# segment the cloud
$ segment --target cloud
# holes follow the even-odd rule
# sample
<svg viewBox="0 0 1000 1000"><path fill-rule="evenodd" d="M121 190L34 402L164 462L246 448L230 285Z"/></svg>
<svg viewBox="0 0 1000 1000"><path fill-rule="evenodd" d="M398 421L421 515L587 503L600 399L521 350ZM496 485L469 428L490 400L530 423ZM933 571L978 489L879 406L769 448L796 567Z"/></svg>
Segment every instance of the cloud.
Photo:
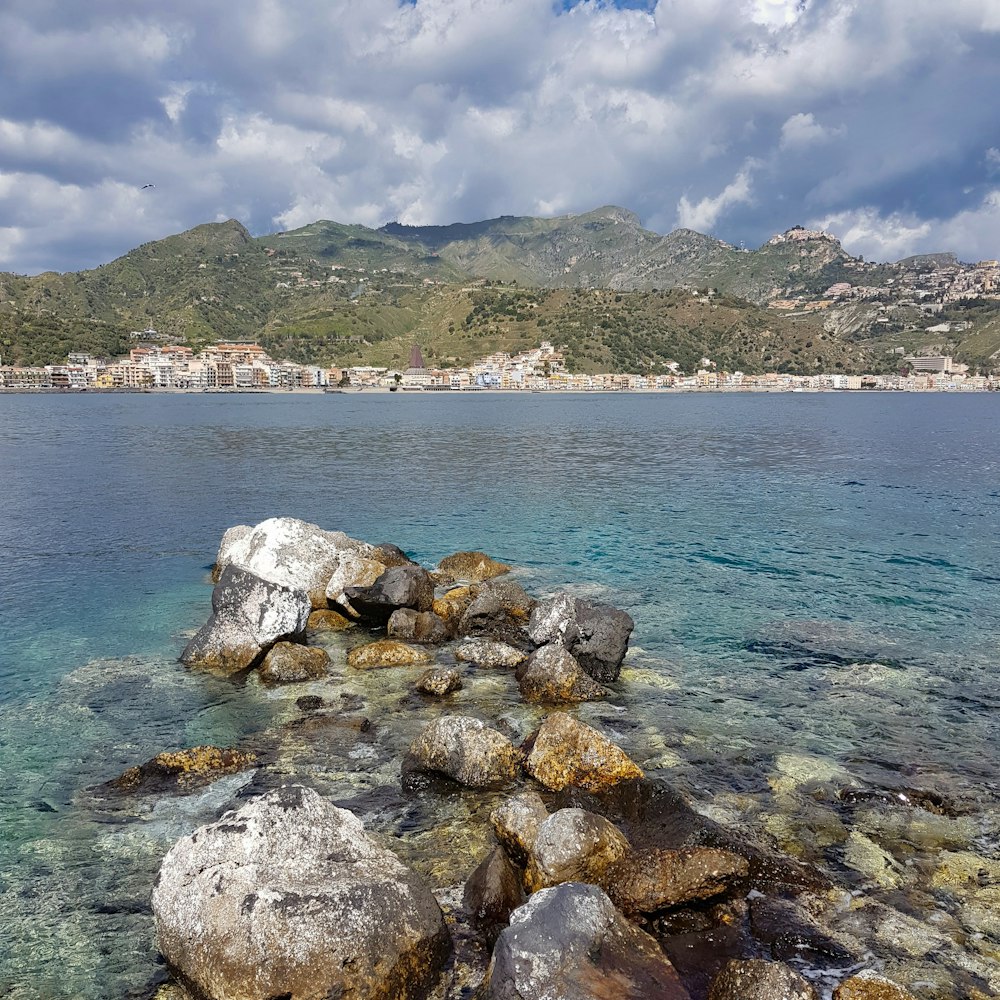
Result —
<svg viewBox="0 0 1000 1000"><path fill-rule="evenodd" d="M931 241L949 236L960 255L977 255L990 234L979 227L999 169L1000 107L977 96L1000 91L1000 13L994 0L851 0L653 0L638 2L523 0L246 0L177 0L157 6L114 0L68 5L7 0L0 15L0 169L11 192L0 201L0 268L23 270L92 266L137 244L211 219L237 217L257 233L325 218L376 225L394 217L419 224L470 221L502 214L567 213L615 202L638 212L646 225L663 232L679 223L752 245L809 218L841 220L861 245L936 250ZM155 197L133 203L128 193L155 182ZM971 226L965 234L941 221L964 219Z"/></svg>

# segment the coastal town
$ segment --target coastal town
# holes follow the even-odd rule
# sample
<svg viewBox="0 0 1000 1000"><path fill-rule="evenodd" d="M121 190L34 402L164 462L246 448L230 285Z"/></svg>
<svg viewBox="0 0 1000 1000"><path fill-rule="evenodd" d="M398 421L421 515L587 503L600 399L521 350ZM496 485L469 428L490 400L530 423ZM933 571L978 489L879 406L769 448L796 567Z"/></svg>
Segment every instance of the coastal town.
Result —
<svg viewBox="0 0 1000 1000"><path fill-rule="evenodd" d="M657 374L576 374L567 372L564 355L549 342L514 355L498 351L462 368L428 368L417 345L413 346L407 367L399 370L377 366L326 367L273 360L257 343L219 342L196 354L186 345L156 343L156 331L151 329L132 334L142 341L124 357L108 360L83 353L70 353L65 364L30 367L0 365L0 391L153 391L178 392L353 391L564 391L587 392L704 391L789 391L868 390L969 392L1000 390L1000 375L973 375L949 356L900 357L900 373L875 375L819 374L806 376L775 372L755 375L722 370L707 356L694 373L684 373L673 363Z"/></svg>

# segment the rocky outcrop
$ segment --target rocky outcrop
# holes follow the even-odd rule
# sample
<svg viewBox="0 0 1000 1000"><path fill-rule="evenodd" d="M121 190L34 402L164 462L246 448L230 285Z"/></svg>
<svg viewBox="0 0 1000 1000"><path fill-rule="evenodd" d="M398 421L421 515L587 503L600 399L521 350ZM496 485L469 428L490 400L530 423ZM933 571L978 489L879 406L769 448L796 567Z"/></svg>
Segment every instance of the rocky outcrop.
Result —
<svg viewBox="0 0 1000 1000"><path fill-rule="evenodd" d="M554 791L573 786L592 792L599 792L622 782L643 777L643 772L619 747L598 731L562 712L554 712L547 716L538 730L526 743L528 754L525 765L527 772L546 787Z"/></svg>
<svg viewBox="0 0 1000 1000"><path fill-rule="evenodd" d="M387 635L391 638L420 644L439 645L449 640L450 634L445 622L432 611L421 612L408 608L402 608L393 612L387 623Z"/></svg>
<svg viewBox="0 0 1000 1000"><path fill-rule="evenodd" d="M351 605L345 593L349 587L368 587L374 584L388 567L377 559L366 557L355 551L346 551L338 555L333 564L333 571L327 582L325 593L327 601L339 607L347 617L356 619L360 615Z"/></svg>
<svg viewBox="0 0 1000 1000"><path fill-rule="evenodd" d="M473 598L458 623L457 630L459 635L495 639L521 649L529 650L535 647L526 633L526 626L536 602L515 581L491 581L478 587Z"/></svg>
<svg viewBox="0 0 1000 1000"><path fill-rule="evenodd" d="M219 748L211 746L199 746L178 751L162 752L143 764L129 768L116 778L105 784L102 788L128 792L159 793L174 791L188 791L202 787L220 777L254 767L258 762L257 753L230 748Z"/></svg>
<svg viewBox="0 0 1000 1000"><path fill-rule="evenodd" d="M461 676L456 669L442 667L436 667L425 671L415 684L415 689L421 693L440 697L461 689L463 685Z"/></svg>
<svg viewBox="0 0 1000 1000"><path fill-rule="evenodd" d="M609 896L618 908L628 915L647 914L697 901L705 900L729 892L746 881L750 866L743 857L728 851L703 847L684 850L645 849L631 853L610 868L607 874L607 888Z"/></svg>
<svg viewBox="0 0 1000 1000"><path fill-rule="evenodd" d="M441 560L437 569L437 576L442 582L462 580L472 583L478 583L510 572L511 566L494 560L485 553L476 551L465 551L453 554Z"/></svg>
<svg viewBox="0 0 1000 1000"><path fill-rule="evenodd" d="M428 651L396 640L384 639L356 647L348 653L347 662L350 667L357 669L419 665L431 662L433 658Z"/></svg>
<svg viewBox="0 0 1000 1000"><path fill-rule="evenodd" d="M249 572L228 566L223 572L212 593L212 615L183 651L180 658L185 665L231 674L250 668L278 641L303 639L311 607L308 595L303 590L295 590L263 579Z"/></svg>
<svg viewBox="0 0 1000 1000"><path fill-rule="evenodd" d="M432 603L432 611L444 620L450 629L457 630L458 623L475 596L471 587L456 587L449 590L440 597L434 599Z"/></svg>
<svg viewBox="0 0 1000 1000"><path fill-rule="evenodd" d="M463 894L463 905L470 916L472 923L488 943L492 944L503 928L508 925L511 913L524 902L525 896L521 883L521 874L500 847L495 847L467 880Z"/></svg>
<svg viewBox="0 0 1000 1000"><path fill-rule="evenodd" d="M497 788L505 786L515 779L519 771L521 755L507 737L488 727L480 720L464 716L445 716L428 724L411 744L404 766L405 771L437 772L465 786L476 788Z"/></svg>
<svg viewBox="0 0 1000 1000"><path fill-rule="evenodd" d="M454 651L455 659L464 662L469 662L481 667L494 668L513 668L524 662L528 654L519 649L499 641L479 638L480 639L468 639L459 644Z"/></svg>
<svg viewBox="0 0 1000 1000"><path fill-rule="evenodd" d="M259 680L267 687L316 679L325 675L329 669L331 661L328 653L320 648L285 642L276 643L266 655L258 671Z"/></svg>
<svg viewBox="0 0 1000 1000"><path fill-rule="evenodd" d="M584 882L602 884L605 873L611 866L625 857L629 849L629 843L619 829L606 819L579 808L563 808L548 816L539 826L530 853L525 878L525 885L533 891L566 882Z"/></svg>
<svg viewBox="0 0 1000 1000"><path fill-rule="evenodd" d="M526 865L541 825L547 819L549 814L540 795L534 791L527 791L504 800L490 815L490 821L497 839L511 857L517 864Z"/></svg>
<svg viewBox="0 0 1000 1000"><path fill-rule="evenodd" d="M634 623L628 614L607 604L575 598L566 593L560 593L538 604L532 613L528 626L529 635L534 644L558 643L567 649L590 676L600 683L612 682L618 679Z"/></svg>
<svg viewBox="0 0 1000 1000"><path fill-rule="evenodd" d="M344 593L347 602L362 619L378 624L385 625L394 611L404 607L419 611L430 611L433 605L434 593L433 583L429 575L423 568L413 564L387 568L371 586L352 586L345 588Z"/></svg>
<svg viewBox="0 0 1000 1000"><path fill-rule="evenodd" d="M818 1000L817 995L807 980L784 963L753 959L744 961L736 960L730 961L712 982L708 1000Z"/></svg>
<svg viewBox="0 0 1000 1000"><path fill-rule="evenodd" d="M582 670L573 656L562 645L550 644L540 648L518 667L516 674L522 695L526 701L538 703L559 704L598 700L606 696L607 691Z"/></svg>
<svg viewBox="0 0 1000 1000"><path fill-rule="evenodd" d="M675 970L654 939L624 919L599 887L578 883L566 883L536 893L511 915L510 924L498 937L483 989L485 1000L511 1000L543 997L558 1000L690 1000Z"/></svg>
<svg viewBox="0 0 1000 1000"><path fill-rule="evenodd" d="M248 571L267 581L307 592L314 608L325 608L327 587L343 553L352 552L367 557L372 553L372 547L339 531L328 532L313 524L289 517L277 517L268 519L251 528L236 526L225 533L216 562L216 569L219 574L229 565Z"/></svg>
<svg viewBox="0 0 1000 1000"><path fill-rule="evenodd" d="M424 997L436 981L449 950L449 938L439 906L424 882L366 833L359 819L300 786L286 786L256 799L175 844L163 861L152 899L159 948L168 963L201 993L216 1000L272 1000L277 997L324 1000L335 995L410 1000Z"/></svg>

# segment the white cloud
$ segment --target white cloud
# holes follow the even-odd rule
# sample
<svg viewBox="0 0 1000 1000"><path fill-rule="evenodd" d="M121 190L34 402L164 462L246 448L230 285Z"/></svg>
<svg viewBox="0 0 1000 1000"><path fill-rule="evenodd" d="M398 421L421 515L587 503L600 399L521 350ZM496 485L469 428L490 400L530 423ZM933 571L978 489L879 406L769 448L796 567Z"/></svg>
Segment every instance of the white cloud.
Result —
<svg viewBox="0 0 1000 1000"><path fill-rule="evenodd" d="M696 203L692 203L686 196L682 196L678 203L677 212L677 223L679 227L692 229L705 233L713 231L719 218L730 208L736 205L749 203L752 195L752 172L758 164L749 160L740 170L731 182L716 196L703 198Z"/></svg>
<svg viewBox="0 0 1000 1000"><path fill-rule="evenodd" d="M825 127L817 122L812 112L796 114L787 119L782 126L779 144L782 149L798 149L822 143L843 134L844 129Z"/></svg>

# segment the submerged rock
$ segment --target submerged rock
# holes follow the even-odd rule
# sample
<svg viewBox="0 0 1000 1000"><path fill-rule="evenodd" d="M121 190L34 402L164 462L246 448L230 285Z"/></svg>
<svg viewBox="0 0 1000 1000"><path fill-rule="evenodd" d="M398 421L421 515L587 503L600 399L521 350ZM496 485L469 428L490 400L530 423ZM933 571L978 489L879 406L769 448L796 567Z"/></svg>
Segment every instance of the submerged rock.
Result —
<svg viewBox="0 0 1000 1000"><path fill-rule="evenodd" d="M410 608L417 611L430 611L433 604L433 584L429 575L423 568L414 564L407 564L386 569L370 586L350 586L345 588L344 595L351 607L363 618L378 624L386 624L394 611L401 608Z"/></svg>
<svg viewBox="0 0 1000 1000"><path fill-rule="evenodd" d="M464 716L445 716L428 724L410 746L403 769L440 773L463 785L474 788L495 788L505 786L517 777L522 755L506 736L488 727L480 720Z"/></svg>
<svg viewBox="0 0 1000 1000"><path fill-rule="evenodd" d="M557 1000L690 1000L675 970L654 939L625 920L600 888L580 883L565 883L536 893L511 915L510 926L501 932L495 947L483 990L486 1000L544 999Z"/></svg>
<svg viewBox="0 0 1000 1000"><path fill-rule="evenodd" d="M303 590L296 590L268 581L249 572L230 566L225 569L213 591L211 616L183 651L180 658L186 665L231 674L250 668L278 641L303 639L311 607L308 595Z"/></svg>
<svg viewBox="0 0 1000 1000"><path fill-rule="evenodd" d="M341 631L351 627L354 623L342 614L329 608L324 610L314 610L309 616L307 623L307 629L314 632L325 631Z"/></svg>
<svg viewBox="0 0 1000 1000"><path fill-rule="evenodd" d="M483 638L466 639L454 649L455 660L472 663L478 666L490 668L513 668L524 662L528 654L519 649L502 642Z"/></svg>
<svg viewBox="0 0 1000 1000"><path fill-rule="evenodd" d="M349 652L347 658L348 665L356 669L365 669L426 664L432 661L432 656L427 650L415 647L396 640L384 639L356 647Z"/></svg>
<svg viewBox="0 0 1000 1000"><path fill-rule="evenodd" d="M531 892L566 882L585 882L603 885L603 876L610 866L624 858L630 848L628 842L620 830L605 818L578 808L563 808L548 816L540 825L531 848L524 882Z"/></svg>
<svg viewBox="0 0 1000 1000"><path fill-rule="evenodd" d="M516 676L524 699L530 702L554 704L601 700L608 692L581 669L575 658L562 645L550 644L540 648L518 667Z"/></svg>
<svg viewBox="0 0 1000 1000"><path fill-rule="evenodd" d="M494 943L501 930L508 925L511 913L524 902L525 896L522 886L521 872L514 866L502 848L496 846L475 870L466 883L463 894L463 903L473 924L490 944Z"/></svg>
<svg viewBox="0 0 1000 1000"><path fill-rule="evenodd" d="M540 795L534 791L527 791L504 800L490 815L490 821L498 841L517 864L526 865L541 825L548 817L549 813Z"/></svg>
<svg viewBox="0 0 1000 1000"><path fill-rule="evenodd" d="M329 668L331 661L328 653L324 649L280 641L267 654L258 672L259 680L268 687L316 679L325 675Z"/></svg>
<svg viewBox="0 0 1000 1000"><path fill-rule="evenodd" d="M461 689L463 685L461 676L456 669L441 667L436 667L428 670L418 679L415 686L416 690L422 693L440 697Z"/></svg>
<svg viewBox="0 0 1000 1000"><path fill-rule="evenodd" d="M496 561L486 554L478 551L463 551L446 557L438 564L437 573L440 580L463 580L473 583L478 583L510 572L511 567L504 563Z"/></svg>
<svg viewBox="0 0 1000 1000"><path fill-rule="evenodd" d="M199 788L225 775L239 772L258 765L258 758L255 753L231 748L219 748L211 746L199 746L185 750L162 752L143 764L128 769L102 787L123 791L136 791L161 793L167 791L187 791Z"/></svg>
<svg viewBox="0 0 1000 1000"><path fill-rule="evenodd" d="M749 872L749 864L743 857L728 851L704 847L684 850L647 849L631 853L610 868L607 874L608 893L613 902L626 914L653 914L657 911L711 898L731 891L745 882Z"/></svg>
<svg viewBox="0 0 1000 1000"><path fill-rule="evenodd" d="M566 593L559 593L539 604L532 613L528 627L530 638L535 644L558 643L567 649L576 659L584 671L597 681L604 683L618 680L630 636L634 628L634 621L628 614L607 604L575 598Z"/></svg>
<svg viewBox="0 0 1000 1000"><path fill-rule="evenodd" d="M538 730L528 741L526 749L530 747L525 765L528 773L546 787L556 792L571 785L593 792L601 791L621 782L643 777L643 772L619 747L598 731L562 712L554 712L547 716Z"/></svg>
<svg viewBox="0 0 1000 1000"><path fill-rule="evenodd" d="M713 981L708 1000L818 1000L817 995L808 981L788 966L778 962L753 959L730 961Z"/></svg>
<svg viewBox="0 0 1000 1000"><path fill-rule="evenodd" d="M169 964L199 991L217 1000L269 1000L286 995L301 1000L322 1000L334 996L421 998L434 985L450 946L440 907L423 881L366 833L359 819L300 786L284 786L253 801L173 845L163 862L152 899L159 948Z"/></svg>
<svg viewBox="0 0 1000 1000"><path fill-rule="evenodd" d="M352 552L368 557L373 550L371 546L339 532L326 531L313 524L291 517L277 517L268 519L249 529L244 526L233 527L224 535L216 563L219 574L229 565L248 571L267 581L307 592L314 608L325 608L327 586L344 552Z"/></svg>
<svg viewBox="0 0 1000 1000"><path fill-rule="evenodd" d="M387 623L387 633L389 637L408 642L431 645L442 644L450 639L450 632L444 620L431 611L421 612L408 608L402 608L393 612Z"/></svg>

